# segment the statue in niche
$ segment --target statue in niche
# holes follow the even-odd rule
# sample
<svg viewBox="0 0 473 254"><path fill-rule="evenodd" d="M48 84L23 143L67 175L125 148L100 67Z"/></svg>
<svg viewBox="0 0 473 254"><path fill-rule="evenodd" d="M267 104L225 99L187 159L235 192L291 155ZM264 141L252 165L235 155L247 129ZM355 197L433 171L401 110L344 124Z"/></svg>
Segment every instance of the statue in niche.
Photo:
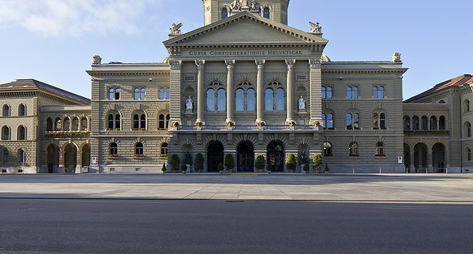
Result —
<svg viewBox="0 0 473 254"><path fill-rule="evenodd" d="M306 107L306 103L302 96L301 96L299 100L298 101L298 107L299 111L304 111Z"/></svg>
<svg viewBox="0 0 473 254"><path fill-rule="evenodd" d="M311 22L309 22L310 27L311 25L310 33L322 33L322 28L317 21L315 24Z"/></svg>
<svg viewBox="0 0 473 254"><path fill-rule="evenodd" d="M186 111L192 111L193 109L193 99L192 101L191 97L190 95L188 99L186 99Z"/></svg>

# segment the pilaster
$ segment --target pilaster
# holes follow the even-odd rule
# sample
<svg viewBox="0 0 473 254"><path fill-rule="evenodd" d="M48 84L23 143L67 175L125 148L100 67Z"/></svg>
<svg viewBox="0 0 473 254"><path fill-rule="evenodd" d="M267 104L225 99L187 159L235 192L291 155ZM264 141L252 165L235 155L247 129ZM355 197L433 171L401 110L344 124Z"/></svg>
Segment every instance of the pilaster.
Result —
<svg viewBox="0 0 473 254"><path fill-rule="evenodd" d="M181 75L182 61L178 60L170 60L169 63L171 68L170 73L170 93L171 91L170 98L170 123L176 123L181 124Z"/></svg>
<svg viewBox="0 0 473 254"><path fill-rule="evenodd" d="M309 59L310 71L310 123L313 125L317 125L317 122L321 124L322 122L321 118L322 110L322 100L321 96L322 78L321 70L322 60L318 59Z"/></svg>
<svg viewBox="0 0 473 254"><path fill-rule="evenodd" d="M227 117L226 122L229 123L234 121L235 102L235 98L233 88L234 72L234 68L235 60L226 60L225 62L227 66Z"/></svg>
<svg viewBox="0 0 473 254"><path fill-rule="evenodd" d="M201 123L202 125L205 123L204 118L204 109L205 105L204 100L204 95L205 91L204 84L204 72L205 60L196 60L195 63L197 65L198 77L198 84L197 91L198 95L197 104L197 118L196 123Z"/></svg>
<svg viewBox="0 0 473 254"><path fill-rule="evenodd" d="M264 125L264 114L263 116L264 108L264 68L265 60L263 59L259 59L255 61L255 62L257 66L257 115L256 124L259 125Z"/></svg>
<svg viewBox="0 0 473 254"><path fill-rule="evenodd" d="M294 120L294 85L295 87L294 80L294 65L296 61L295 59L286 59L285 62L287 66L287 118L285 123L290 124L295 121Z"/></svg>

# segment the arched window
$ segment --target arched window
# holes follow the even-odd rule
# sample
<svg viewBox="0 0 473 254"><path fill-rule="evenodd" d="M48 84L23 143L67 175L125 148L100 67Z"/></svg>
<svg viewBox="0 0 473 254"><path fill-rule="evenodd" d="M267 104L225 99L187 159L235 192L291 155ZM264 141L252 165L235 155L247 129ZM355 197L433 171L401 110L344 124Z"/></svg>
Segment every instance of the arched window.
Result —
<svg viewBox="0 0 473 254"><path fill-rule="evenodd" d="M141 119L140 124L140 128L141 130L145 130L146 128L146 118L145 114L142 114L140 118Z"/></svg>
<svg viewBox="0 0 473 254"><path fill-rule="evenodd" d="M384 98L384 87L382 86L374 86L373 89L373 98Z"/></svg>
<svg viewBox="0 0 473 254"><path fill-rule="evenodd" d="M373 87L373 98L378 98L378 87L374 86L376 87Z"/></svg>
<svg viewBox="0 0 473 254"><path fill-rule="evenodd" d="M137 100L144 100L145 98L145 88L143 87L138 87L134 89L134 99Z"/></svg>
<svg viewBox="0 0 473 254"><path fill-rule="evenodd" d="M237 89L236 93L236 97L235 104L236 102L235 109L237 111L244 111L244 90L242 89Z"/></svg>
<svg viewBox="0 0 473 254"><path fill-rule="evenodd" d="M228 17L228 9L226 8L222 8L221 15L221 19L224 19Z"/></svg>
<svg viewBox="0 0 473 254"><path fill-rule="evenodd" d="M351 115L350 113L346 115L346 126L347 130L351 130L353 129L352 114Z"/></svg>
<svg viewBox="0 0 473 254"><path fill-rule="evenodd" d="M472 153L470 148L465 149L468 151L466 151L467 153L467 161L471 161L472 159Z"/></svg>
<svg viewBox="0 0 473 254"><path fill-rule="evenodd" d="M326 87L323 86L321 89L321 97L322 99L326 99L327 95L327 91Z"/></svg>
<svg viewBox="0 0 473 254"><path fill-rule="evenodd" d="M146 130L146 115L143 113L135 113L133 117L133 130Z"/></svg>
<svg viewBox="0 0 473 254"><path fill-rule="evenodd" d="M323 112L321 116L322 120L323 128L326 129L327 127L326 114L324 113Z"/></svg>
<svg viewBox="0 0 473 254"><path fill-rule="evenodd" d="M18 115L21 116L26 116L27 114L26 106L24 104L20 104L18 110Z"/></svg>
<svg viewBox="0 0 473 254"><path fill-rule="evenodd" d="M159 92L160 90L159 99L165 99L165 89L164 88L160 88Z"/></svg>
<svg viewBox="0 0 473 254"><path fill-rule="evenodd" d="M265 110L268 111L273 111L274 109L274 91L271 89L266 89L265 94Z"/></svg>
<svg viewBox="0 0 473 254"><path fill-rule="evenodd" d="M217 93L217 111L219 111L221 112L226 110L226 93L224 89L219 89Z"/></svg>
<svg viewBox="0 0 473 254"><path fill-rule="evenodd" d="M83 117L81 120L81 131L87 131L88 129L88 122L86 117Z"/></svg>
<svg viewBox="0 0 473 254"><path fill-rule="evenodd" d="M355 130L359 130L360 129L359 120L359 114L357 113L356 112L353 116L353 127Z"/></svg>
<svg viewBox="0 0 473 254"><path fill-rule="evenodd" d="M170 117L169 113L166 117L166 129L170 128L169 127Z"/></svg>
<svg viewBox="0 0 473 254"><path fill-rule="evenodd" d="M324 142L324 156L332 156L332 144L329 142Z"/></svg>
<svg viewBox="0 0 473 254"><path fill-rule="evenodd" d="M333 119L333 114L328 114L327 117L327 129L332 129L334 128Z"/></svg>
<svg viewBox="0 0 473 254"><path fill-rule="evenodd" d="M349 156L359 156L358 145L358 143L356 142L352 142L351 144L350 142L349 149Z"/></svg>
<svg viewBox="0 0 473 254"><path fill-rule="evenodd" d="M379 86L379 98L384 98L385 97L384 88L382 85L380 88Z"/></svg>
<svg viewBox="0 0 473 254"><path fill-rule="evenodd" d="M333 89L334 88L330 87L325 88L327 89L327 94L326 98L329 99L331 99L333 96L333 91L332 93Z"/></svg>
<svg viewBox="0 0 473 254"><path fill-rule="evenodd" d="M418 131L420 129L420 125L419 122L420 124L419 118L418 116L414 116L412 119L412 128L414 131Z"/></svg>
<svg viewBox="0 0 473 254"><path fill-rule="evenodd" d="M10 128L7 126L3 126L2 129L2 140L9 140L11 139L10 132Z"/></svg>
<svg viewBox="0 0 473 254"><path fill-rule="evenodd" d="M467 121L465 125L466 137L471 138L471 124L468 122Z"/></svg>
<svg viewBox="0 0 473 254"><path fill-rule="evenodd" d="M386 118L384 113L380 113L380 128L384 130L386 129Z"/></svg>
<svg viewBox="0 0 473 254"><path fill-rule="evenodd" d="M170 88L167 88L166 91L166 99L169 100L170 98Z"/></svg>
<svg viewBox="0 0 473 254"><path fill-rule="evenodd" d="M246 104L247 108L247 111L253 112L256 111L255 98L255 90L253 89L248 89L247 92L247 100Z"/></svg>
<svg viewBox="0 0 473 254"><path fill-rule="evenodd" d="M263 10L263 17L269 19L270 19L270 9L267 7L266 6Z"/></svg>
<svg viewBox="0 0 473 254"><path fill-rule="evenodd" d="M372 117L373 125L373 129L377 130L378 128L379 130L379 122L378 115L377 113L373 113L373 119Z"/></svg>
<svg viewBox="0 0 473 254"><path fill-rule="evenodd" d="M134 91L134 99L137 100L140 98L140 89L139 88L135 88Z"/></svg>
<svg viewBox="0 0 473 254"><path fill-rule="evenodd" d="M117 143L114 142L110 144L109 155L114 157L118 155L118 148Z"/></svg>
<svg viewBox="0 0 473 254"><path fill-rule="evenodd" d="M120 118L120 114L115 112L116 113L110 113L108 119L108 129L111 130L120 130L121 123ZM87 128L87 119L83 117L82 122L83 125L85 123L85 128ZM85 120L85 122L84 123L84 118ZM84 128L84 126L81 127Z"/></svg>
<svg viewBox="0 0 473 254"><path fill-rule="evenodd" d="M26 140L27 138L26 128L23 126L19 126L18 128L17 139L20 140Z"/></svg>
<svg viewBox="0 0 473 254"><path fill-rule="evenodd" d="M135 114L133 120L133 128L134 130L138 130L140 126L139 115L137 114Z"/></svg>
<svg viewBox="0 0 473 254"><path fill-rule="evenodd" d="M62 122L60 118L56 118L54 124L55 125L54 128L55 131L61 131L62 127Z"/></svg>
<svg viewBox="0 0 473 254"><path fill-rule="evenodd" d="M350 98L348 99L352 98L352 87L347 87L347 98Z"/></svg>
<svg viewBox="0 0 473 254"><path fill-rule="evenodd" d="M67 118L64 118L63 123L63 131L70 131L70 121L69 117L65 117Z"/></svg>
<svg viewBox="0 0 473 254"><path fill-rule="evenodd" d="M46 129L46 131L53 131L53 122L51 118L47 118Z"/></svg>
<svg viewBox="0 0 473 254"><path fill-rule="evenodd" d="M109 114L108 119L108 129L111 130L114 128L114 123L115 123L113 114Z"/></svg>
<svg viewBox="0 0 473 254"><path fill-rule="evenodd" d="M444 116L440 116L439 121L439 130L445 130L446 128L446 121Z"/></svg>
<svg viewBox="0 0 473 254"><path fill-rule="evenodd" d="M161 156L164 157L168 155L168 145L167 143L163 143L161 146Z"/></svg>
<svg viewBox="0 0 473 254"><path fill-rule="evenodd" d="M422 116L421 121L421 129L424 130L428 130L428 120L427 116Z"/></svg>
<svg viewBox="0 0 473 254"><path fill-rule="evenodd" d="M4 106L3 104L3 109L2 113L3 111L3 116L6 117L10 116L10 108L9 106L5 104Z"/></svg>
<svg viewBox="0 0 473 254"><path fill-rule="evenodd" d="M120 88L110 88L109 91L109 99L112 100L119 100L120 98Z"/></svg>
<svg viewBox="0 0 473 254"><path fill-rule="evenodd" d="M445 104L445 101L444 100L440 100L439 103L441 104Z"/></svg>
<svg viewBox="0 0 473 254"><path fill-rule="evenodd" d="M79 119L76 117L74 117L72 121L72 126L71 131L79 131Z"/></svg>
<svg viewBox="0 0 473 254"><path fill-rule="evenodd" d="M378 129L386 129L386 124L385 113L374 113L373 116L373 129L377 130ZM404 120L405 122L406 120L406 118L405 117ZM403 131L406 131L406 127L405 130ZM411 123L409 122L408 122L406 123ZM410 119L407 119L408 120Z"/></svg>
<svg viewBox="0 0 473 254"><path fill-rule="evenodd" d="M283 111L285 110L285 106L284 91L282 88L278 88L276 92L276 111Z"/></svg>
<svg viewBox="0 0 473 254"><path fill-rule="evenodd" d="M376 145L376 156L385 156L384 147L384 143L382 142L377 142Z"/></svg>
<svg viewBox="0 0 473 254"><path fill-rule="evenodd" d="M358 98L359 90L359 88L355 86L354 88L353 86L353 98Z"/></svg>
<svg viewBox="0 0 473 254"><path fill-rule="evenodd" d="M408 116L404 116L403 120L404 130L406 132L411 130L411 126L410 117Z"/></svg>
<svg viewBox="0 0 473 254"><path fill-rule="evenodd" d="M470 112L470 101L469 100L465 100L464 103L464 112Z"/></svg>
<svg viewBox="0 0 473 254"><path fill-rule="evenodd" d="M114 128L117 130L120 130L121 126L121 123L120 114L116 113L115 116L115 124Z"/></svg>
<svg viewBox="0 0 473 254"><path fill-rule="evenodd" d="M208 90L207 91L207 110L211 112L215 111L215 93L214 89L210 89Z"/></svg>
<svg viewBox="0 0 473 254"><path fill-rule="evenodd" d="M165 129L166 124L165 121L165 116L166 115L163 114L159 115L159 125L158 123L159 129L163 130L164 129Z"/></svg>
<svg viewBox="0 0 473 254"><path fill-rule="evenodd" d="M143 100L145 99L145 88L141 88L140 91L140 99Z"/></svg>
<svg viewBox="0 0 473 254"><path fill-rule="evenodd" d="M135 156L139 156L139 157L143 156L144 152L143 154L144 150L143 152L143 144L140 142L139 142L135 144Z"/></svg>
<svg viewBox="0 0 473 254"><path fill-rule="evenodd" d="M434 116L433 115L430 119L430 130L437 130L437 118Z"/></svg>

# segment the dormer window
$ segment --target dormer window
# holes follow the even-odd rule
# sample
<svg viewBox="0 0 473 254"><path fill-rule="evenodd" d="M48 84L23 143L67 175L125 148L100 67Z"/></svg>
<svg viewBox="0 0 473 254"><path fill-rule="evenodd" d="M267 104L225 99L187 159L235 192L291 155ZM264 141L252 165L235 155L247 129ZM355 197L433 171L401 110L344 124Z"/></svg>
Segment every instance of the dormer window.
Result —
<svg viewBox="0 0 473 254"><path fill-rule="evenodd" d="M267 7L266 6L263 10L263 17L269 19L270 19L270 9Z"/></svg>
<svg viewBox="0 0 473 254"><path fill-rule="evenodd" d="M221 14L221 18L224 19L228 17L228 9L226 8L222 8Z"/></svg>

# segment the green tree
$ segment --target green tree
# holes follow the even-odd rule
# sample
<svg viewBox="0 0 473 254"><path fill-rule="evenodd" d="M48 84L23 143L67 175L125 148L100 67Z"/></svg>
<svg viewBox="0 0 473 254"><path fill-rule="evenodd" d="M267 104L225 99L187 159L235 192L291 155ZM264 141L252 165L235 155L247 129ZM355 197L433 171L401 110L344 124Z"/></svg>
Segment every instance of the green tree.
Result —
<svg viewBox="0 0 473 254"><path fill-rule="evenodd" d="M255 162L255 167L258 169L264 169L265 163L265 159L263 155L258 155Z"/></svg>
<svg viewBox="0 0 473 254"><path fill-rule="evenodd" d="M322 166L322 156L319 154L315 154L313 158L313 169L316 171L320 171Z"/></svg>
<svg viewBox="0 0 473 254"><path fill-rule="evenodd" d="M297 164L294 154L289 154L287 160L286 165L289 170L295 170L297 165Z"/></svg>
<svg viewBox="0 0 473 254"><path fill-rule="evenodd" d="M232 154L227 154L225 157L225 167L229 170L234 168L235 162L234 164L234 159Z"/></svg>
<svg viewBox="0 0 473 254"><path fill-rule="evenodd" d="M179 156L177 154L173 154L170 159L170 163L172 171L177 171L179 167L180 161Z"/></svg>
<svg viewBox="0 0 473 254"><path fill-rule="evenodd" d="M195 165L194 165L196 170L201 171L199 170L203 170L204 162L204 158L202 154L201 153L197 153L195 157Z"/></svg>

